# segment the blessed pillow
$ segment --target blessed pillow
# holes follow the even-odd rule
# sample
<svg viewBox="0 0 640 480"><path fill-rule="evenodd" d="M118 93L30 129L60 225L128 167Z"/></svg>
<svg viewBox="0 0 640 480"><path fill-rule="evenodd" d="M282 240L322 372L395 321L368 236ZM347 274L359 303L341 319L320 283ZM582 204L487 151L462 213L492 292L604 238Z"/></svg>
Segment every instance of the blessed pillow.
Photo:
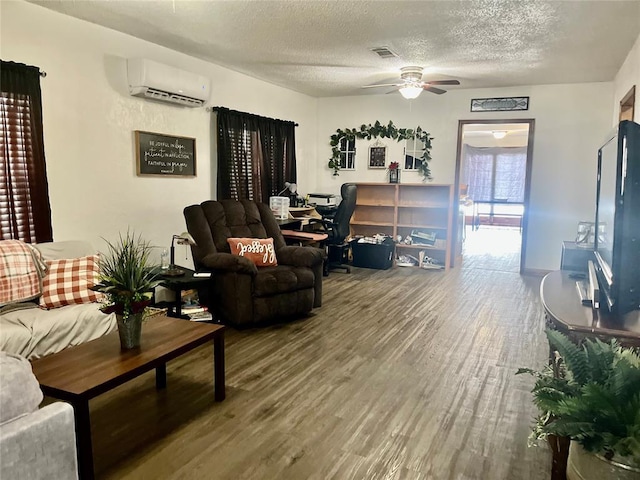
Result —
<svg viewBox="0 0 640 480"><path fill-rule="evenodd" d="M277 266L277 261L274 247L273 238L260 239L256 238L228 238L227 241L230 246L232 254L242 256L250 260L258 267L265 266Z"/></svg>
<svg viewBox="0 0 640 480"><path fill-rule="evenodd" d="M99 268L99 255L91 255L74 259L46 260L48 269L43 282L43 291L40 301L40 307L48 309L74 304L82 304L100 301L104 296L100 293L89 289L98 282Z"/></svg>

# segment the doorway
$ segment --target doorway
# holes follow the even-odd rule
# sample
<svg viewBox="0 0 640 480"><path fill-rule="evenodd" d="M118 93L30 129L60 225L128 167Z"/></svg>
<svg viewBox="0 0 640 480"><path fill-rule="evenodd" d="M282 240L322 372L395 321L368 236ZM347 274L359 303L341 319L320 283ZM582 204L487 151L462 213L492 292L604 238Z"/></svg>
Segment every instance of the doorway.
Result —
<svg viewBox="0 0 640 480"><path fill-rule="evenodd" d="M456 232L456 238L464 238L463 255L467 255L465 266L473 262L475 268L494 269L524 273L525 269L528 214L534 128L534 119L502 119L498 120L459 120L455 181L456 201L464 220L455 226L463 231Z"/></svg>

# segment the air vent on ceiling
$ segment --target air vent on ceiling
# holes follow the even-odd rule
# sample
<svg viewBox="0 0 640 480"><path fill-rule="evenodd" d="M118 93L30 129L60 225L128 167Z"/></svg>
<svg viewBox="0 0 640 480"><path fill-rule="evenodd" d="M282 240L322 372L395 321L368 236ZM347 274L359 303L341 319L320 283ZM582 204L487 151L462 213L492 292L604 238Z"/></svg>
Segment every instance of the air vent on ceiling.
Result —
<svg viewBox="0 0 640 480"><path fill-rule="evenodd" d="M398 57L398 55L387 47L385 46L381 46L383 47L376 47L369 49L373 52L377 54L382 58L394 58Z"/></svg>

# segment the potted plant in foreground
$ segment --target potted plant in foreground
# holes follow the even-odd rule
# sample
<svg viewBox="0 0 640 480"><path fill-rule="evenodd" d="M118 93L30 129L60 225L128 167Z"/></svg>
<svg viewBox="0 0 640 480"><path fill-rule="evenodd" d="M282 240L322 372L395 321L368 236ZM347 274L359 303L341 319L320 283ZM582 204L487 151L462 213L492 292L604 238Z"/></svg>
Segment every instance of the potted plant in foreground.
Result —
<svg viewBox="0 0 640 480"><path fill-rule="evenodd" d="M145 312L151 301L154 288L160 283L156 279L155 266L151 264L149 259L151 250L150 244L134 234L127 231L125 236L120 235L118 241L112 243L107 241L108 252L100 257L99 264L99 282L93 289L106 295L106 304L100 309L106 313L116 313L120 342L123 349L129 349L139 347L141 338L141 327Z"/></svg>
<svg viewBox="0 0 640 480"><path fill-rule="evenodd" d="M623 348L614 339L609 343L588 339L579 347L560 332L548 330L547 335L550 345L556 352L556 362L539 371L523 368L516 373L531 373L536 379L533 390L534 402L541 411L531 434L533 440L546 439L550 436L567 437L571 440L566 473L568 479L638 479L640 474L640 356L632 348Z"/></svg>

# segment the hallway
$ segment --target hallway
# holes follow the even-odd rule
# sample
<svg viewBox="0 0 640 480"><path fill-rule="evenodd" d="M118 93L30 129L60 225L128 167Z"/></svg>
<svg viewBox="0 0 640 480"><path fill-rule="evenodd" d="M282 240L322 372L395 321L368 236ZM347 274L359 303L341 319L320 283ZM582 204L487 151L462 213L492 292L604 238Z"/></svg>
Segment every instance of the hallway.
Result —
<svg viewBox="0 0 640 480"><path fill-rule="evenodd" d="M518 273L520 269L520 259L521 237L520 228L514 227L482 226L475 231L468 225L466 231L466 236L463 247L462 268L467 269L478 269Z"/></svg>

